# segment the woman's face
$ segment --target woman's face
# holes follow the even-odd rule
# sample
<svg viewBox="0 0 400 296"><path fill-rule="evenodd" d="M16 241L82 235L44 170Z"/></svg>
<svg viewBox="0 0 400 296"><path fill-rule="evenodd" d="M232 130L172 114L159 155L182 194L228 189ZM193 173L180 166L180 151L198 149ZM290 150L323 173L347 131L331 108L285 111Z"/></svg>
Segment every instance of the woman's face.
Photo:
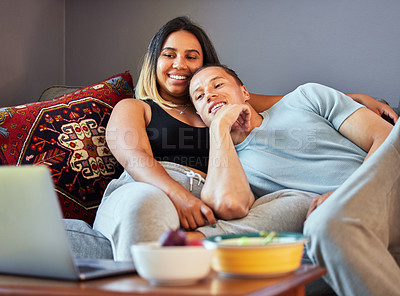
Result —
<svg viewBox="0 0 400 296"><path fill-rule="evenodd" d="M201 46L197 38L191 33L182 30L170 34L165 41L162 47L160 55L157 64L157 69L156 73L160 96L165 100L180 104L187 101L188 97L188 91L189 81L194 72L203 65L203 54Z"/></svg>

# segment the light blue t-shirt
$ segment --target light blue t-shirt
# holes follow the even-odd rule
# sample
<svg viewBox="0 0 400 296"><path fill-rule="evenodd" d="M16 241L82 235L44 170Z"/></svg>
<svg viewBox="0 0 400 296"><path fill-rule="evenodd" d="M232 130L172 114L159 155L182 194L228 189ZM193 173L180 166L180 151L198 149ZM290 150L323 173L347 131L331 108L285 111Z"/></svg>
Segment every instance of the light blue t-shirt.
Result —
<svg viewBox="0 0 400 296"><path fill-rule="evenodd" d="M342 93L331 88L315 83L309 83L299 87L285 96L269 109L261 113L264 119L260 127L255 128L244 141L235 146L247 177L253 191L257 198L266 194L283 189L295 189L322 194L334 190L344 182L363 162L367 153L337 131L345 119L363 106L357 103Z"/></svg>

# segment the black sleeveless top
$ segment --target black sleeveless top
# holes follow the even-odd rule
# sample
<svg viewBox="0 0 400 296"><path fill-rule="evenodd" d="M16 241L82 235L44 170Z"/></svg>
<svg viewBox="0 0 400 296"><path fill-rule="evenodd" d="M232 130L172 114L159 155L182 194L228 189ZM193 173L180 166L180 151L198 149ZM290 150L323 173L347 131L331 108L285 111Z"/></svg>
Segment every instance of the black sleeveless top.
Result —
<svg viewBox="0 0 400 296"><path fill-rule="evenodd" d="M145 100L145 102L150 105L152 114L150 122L146 129L147 133L153 153L154 158L159 161L167 161L176 163L197 169L207 173L209 150L209 129L206 127L193 127L178 120L171 116L157 104L150 100Z"/></svg>

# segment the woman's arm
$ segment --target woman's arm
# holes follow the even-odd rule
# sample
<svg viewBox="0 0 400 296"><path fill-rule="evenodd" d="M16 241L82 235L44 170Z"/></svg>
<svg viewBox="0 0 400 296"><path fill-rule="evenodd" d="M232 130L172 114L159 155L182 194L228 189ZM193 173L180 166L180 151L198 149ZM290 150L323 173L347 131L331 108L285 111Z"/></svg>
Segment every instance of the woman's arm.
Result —
<svg viewBox="0 0 400 296"><path fill-rule="evenodd" d="M398 116L394 110L388 105L384 103L380 102L369 96L364 94L356 93L346 93L346 95L350 97L355 101L365 106L380 116L384 115L393 120L394 123L396 123L398 119ZM249 102L255 110L259 113L263 111L268 109L281 99L284 96L252 94L251 92L251 98Z"/></svg>
<svg viewBox="0 0 400 296"><path fill-rule="evenodd" d="M125 99L117 104L114 108L107 126L106 133L107 142L112 153L124 168L135 180L151 184L159 188L167 194L177 209L182 227L189 230L205 225L207 219L210 224L215 224L214 214L211 209L203 202L191 194L186 189L173 179L169 175L158 161L154 159L149 140L146 132L146 128L151 117L151 111L149 105L139 100L133 99Z"/></svg>
<svg viewBox="0 0 400 296"><path fill-rule="evenodd" d="M364 94L354 93L347 93L346 95L350 96L352 99L361 104L365 106L380 116L386 116L391 119L395 123L397 122L398 118L398 116L394 110L388 105L382 102L380 102L373 98L369 96Z"/></svg>
<svg viewBox="0 0 400 296"><path fill-rule="evenodd" d="M270 108L271 107L280 100L283 96L284 95L263 95L250 93L250 100L247 102L258 112L256 113L260 113Z"/></svg>

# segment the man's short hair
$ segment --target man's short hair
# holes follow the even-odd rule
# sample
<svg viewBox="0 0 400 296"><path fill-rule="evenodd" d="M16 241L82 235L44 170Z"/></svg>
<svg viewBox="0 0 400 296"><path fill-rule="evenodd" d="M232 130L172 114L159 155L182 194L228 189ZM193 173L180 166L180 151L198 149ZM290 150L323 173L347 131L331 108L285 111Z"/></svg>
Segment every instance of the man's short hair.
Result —
<svg viewBox="0 0 400 296"><path fill-rule="evenodd" d="M237 83L241 86L244 85L243 83L235 71L225 65L221 64L208 64L206 65L205 65L196 70L192 76L193 77L199 72L205 69L212 67L217 67L222 69L229 75L235 79Z"/></svg>

